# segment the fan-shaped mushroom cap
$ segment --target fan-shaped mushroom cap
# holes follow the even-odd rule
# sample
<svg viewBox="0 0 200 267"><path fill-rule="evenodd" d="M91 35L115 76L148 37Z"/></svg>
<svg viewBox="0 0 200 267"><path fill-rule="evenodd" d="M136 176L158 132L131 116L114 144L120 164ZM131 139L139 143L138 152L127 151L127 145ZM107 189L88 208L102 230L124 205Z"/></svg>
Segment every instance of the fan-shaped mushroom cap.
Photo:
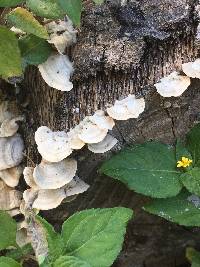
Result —
<svg viewBox="0 0 200 267"><path fill-rule="evenodd" d="M12 167L14 168L7 169L0 171L0 177L8 186L13 187L17 186L19 182L20 177L22 174L23 169L22 168L21 166L16 166L18 167Z"/></svg>
<svg viewBox="0 0 200 267"><path fill-rule="evenodd" d="M112 128L113 128L115 124L114 120L110 117L109 116L105 116L105 112L101 110L97 110L99 111L96 111L94 115L89 117L90 121L95 124L101 129L105 129L112 130Z"/></svg>
<svg viewBox="0 0 200 267"><path fill-rule="evenodd" d="M22 195L20 191L14 190L15 189L8 187L1 179L0 182L0 210L11 210L20 206L22 198Z"/></svg>
<svg viewBox="0 0 200 267"><path fill-rule="evenodd" d="M79 135L78 137L80 130L81 132L81 129L79 125L78 124L75 128L71 129L68 133L69 144L72 150L73 149L81 149L85 144L79 137Z"/></svg>
<svg viewBox="0 0 200 267"><path fill-rule="evenodd" d="M5 119L2 123L0 129L0 137L7 137L12 136L18 131L19 125L16 123L19 121L23 121L24 118L21 116L11 119Z"/></svg>
<svg viewBox="0 0 200 267"><path fill-rule="evenodd" d="M104 139L104 140L99 143L95 144L88 144L88 149L94 153L104 153L110 150L111 149L117 144L118 140L112 136L108 134L107 135Z"/></svg>
<svg viewBox="0 0 200 267"><path fill-rule="evenodd" d="M144 111L145 107L145 102L143 98L137 99L136 100L135 95L129 95L129 96L122 100L119 100L121 101L116 100L114 106L111 107L107 109L107 112L111 118L118 120L126 120L132 118L138 118L140 114Z"/></svg>
<svg viewBox="0 0 200 267"><path fill-rule="evenodd" d="M87 184L78 177L76 175L72 181L65 186L63 187L65 192L65 196L68 197L70 197L74 195L77 195L86 191L89 187L89 185Z"/></svg>
<svg viewBox="0 0 200 267"><path fill-rule="evenodd" d="M0 170L2 170L14 167L15 166L19 165L22 160L23 156L24 144L22 139L20 135L18 134L8 138L0 137Z"/></svg>
<svg viewBox="0 0 200 267"><path fill-rule="evenodd" d="M50 38L48 41L49 43L54 44L58 51L61 54L65 52L66 47L69 47L71 44L76 43L76 36L77 32L73 27L73 25L71 21L70 20L66 21L59 20L57 21L53 21L45 25L46 28L49 34Z"/></svg>
<svg viewBox="0 0 200 267"><path fill-rule="evenodd" d="M36 209L43 210L48 210L53 209L59 206L65 197L65 193L63 189L57 189L53 190L40 190L38 193L37 199L34 202L32 207Z"/></svg>
<svg viewBox="0 0 200 267"><path fill-rule="evenodd" d="M71 76L73 72L73 68L72 64L69 59L66 55L54 54L47 59L47 61L39 65L38 66L40 72L42 76L45 81L49 86L62 91L70 91L73 87L72 81L71 83L70 80L70 76Z"/></svg>
<svg viewBox="0 0 200 267"><path fill-rule="evenodd" d="M200 78L200 59L196 59L194 62L190 62L182 64L182 69L184 73L188 76L192 78Z"/></svg>
<svg viewBox="0 0 200 267"><path fill-rule="evenodd" d="M45 126L40 126L42 127L39 127L35 134L35 140L37 144L39 153L40 153L45 160L51 162L58 162L69 156L72 152L72 150L68 141L68 138L67 133L63 132L52 132L49 128Z"/></svg>
<svg viewBox="0 0 200 267"><path fill-rule="evenodd" d="M33 176L34 167L25 167L23 171L24 179L27 185L31 187L31 188L38 189L38 186L35 182Z"/></svg>
<svg viewBox="0 0 200 267"><path fill-rule="evenodd" d="M103 129L99 128L96 124L94 124L91 122L89 117L85 117L84 119L79 125L80 128L78 136L84 143L97 143L102 141L105 137L107 135L108 129Z"/></svg>
<svg viewBox="0 0 200 267"><path fill-rule="evenodd" d="M166 97L173 97L171 96L177 97L181 95L188 87L190 84L190 79L189 77L180 75L176 72L172 72L170 75L161 79L160 82L155 84L157 91L161 96Z"/></svg>
<svg viewBox="0 0 200 267"><path fill-rule="evenodd" d="M42 161L39 165L35 167L33 174L34 179L36 184L37 184L40 189L56 189L60 188L68 183L72 180L75 175L77 168L77 164L76 160L70 159L65 159L61 161L56 163L53 163Z"/></svg>

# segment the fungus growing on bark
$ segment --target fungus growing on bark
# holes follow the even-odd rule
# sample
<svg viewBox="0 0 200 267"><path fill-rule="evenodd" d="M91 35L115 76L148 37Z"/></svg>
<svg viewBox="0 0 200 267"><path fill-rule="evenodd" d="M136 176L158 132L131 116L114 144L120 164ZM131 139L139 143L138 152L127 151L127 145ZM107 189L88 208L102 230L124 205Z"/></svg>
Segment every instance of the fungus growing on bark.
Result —
<svg viewBox="0 0 200 267"><path fill-rule="evenodd" d="M184 73L189 77L193 78L197 78L200 79L200 59L196 59L194 62L190 62L182 64L182 68Z"/></svg>
<svg viewBox="0 0 200 267"><path fill-rule="evenodd" d="M53 163L43 162L35 168L26 168L25 175L29 186L34 185L29 189L25 190L23 194L24 203L21 207L21 212L26 214L26 210L29 209L46 210L53 209L59 206L64 199L69 200L73 200L68 198L84 192L90 187L83 181L75 176L77 165L76 161L72 159L66 159L57 163Z"/></svg>
<svg viewBox="0 0 200 267"><path fill-rule="evenodd" d="M186 76L179 75L178 72L173 71L169 76L168 76L161 79L160 82L156 83L155 86L159 94L164 97L173 97L171 96L177 97L181 95L187 89L190 84L190 78Z"/></svg>
<svg viewBox="0 0 200 267"><path fill-rule="evenodd" d="M47 60L47 61L39 65L38 66L40 72L42 76L45 81L49 86L62 91L70 91L73 87L72 81L71 83L70 80L70 76L71 76L73 72L73 68L72 64L69 59L66 55L56 54L52 54Z"/></svg>
<svg viewBox="0 0 200 267"><path fill-rule="evenodd" d="M103 141L100 142L96 144L88 144L88 149L94 153L104 153L110 150L117 144L118 140L112 136L108 134L107 135L103 140Z"/></svg>
<svg viewBox="0 0 200 267"><path fill-rule="evenodd" d="M19 191L7 186L4 182L5 181L0 180L0 210L2 210L9 211L20 207L21 202L22 198L22 193Z"/></svg>
<svg viewBox="0 0 200 267"><path fill-rule="evenodd" d="M97 110L93 116L89 116L89 120L93 123L97 125L100 129L103 129L112 130L112 128L113 128L115 124L114 120L110 117L109 116L105 116L105 112L101 110Z"/></svg>
<svg viewBox="0 0 200 267"><path fill-rule="evenodd" d="M21 166L15 166L17 167L13 167L9 169L7 169L0 171L0 179L1 179L10 187L14 187L18 185L20 177L22 174L23 170Z"/></svg>
<svg viewBox="0 0 200 267"><path fill-rule="evenodd" d="M102 141L105 137L107 135L108 129L104 129L100 128L95 124L91 122L90 117L85 117L83 121L79 124L80 128L80 130L78 136L84 143L97 143Z"/></svg>
<svg viewBox="0 0 200 267"><path fill-rule="evenodd" d="M68 138L67 133L63 132L65 131L59 132L55 132L51 131L48 127L44 126L40 126L42 127L39 127L35 134L35 140L38 147L39 152L46 161L53 162L58 162L62 160L68 156L72 153L72 150L68 141Z"/></svg>
<svg viewBox="0 0 200 267"><path fill-rule="evenodd" d="M53 163L42 161L39 165L34 168L33 175L34 180L40 189L57 189L62 187L71 181L75 175L77 170L77 164L76 160L72 159L65 159L59 162Z"/></svg>
<svg viewBox="0 0 200 267"><path fill-rule="evenodd" d="M144 111L145 107L145 103L144 98L137 99L136 100L135 95L129 95L129 96L122 100L116 100L114 105L106 110L110 117L117 120L127 120L131 118L138 118L140 114Z"/></svg>
<svg viewBox="0 0 200 267"><path fill-rule="evenodd" d="M20 164L22 160L23 156L24 144L22 139L20 135L19 134L15 134L14 136L6 138L7 137L0 137L0 170L3 170L14 167Z"/></svg>
<svg viewBox="0 0 200 267"><path fill-rule="evenodd" d="M54 44L57 49L59 53L63 54L64 53L66 48L75 43L76 43L76 38L77 32L73 27L72 21L68 19L67 21L57 20L59 21L54 21L50 22L45 25L50 37L50 38L48 41L49 43Z"/></svg>

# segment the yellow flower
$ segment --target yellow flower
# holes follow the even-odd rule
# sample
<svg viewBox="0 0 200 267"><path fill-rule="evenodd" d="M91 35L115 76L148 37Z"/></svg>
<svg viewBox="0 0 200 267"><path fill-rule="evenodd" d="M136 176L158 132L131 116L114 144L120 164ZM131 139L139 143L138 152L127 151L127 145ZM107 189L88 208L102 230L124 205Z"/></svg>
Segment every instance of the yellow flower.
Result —
<svg viewBox="0 0 200 267"><path fill-rule="evenodd" d="M177 167L180 168L181 167L185 168L189 166L190 166L190 165L193 161L191 159L184 157L182 157L180 161L177 162Z"/></svg>

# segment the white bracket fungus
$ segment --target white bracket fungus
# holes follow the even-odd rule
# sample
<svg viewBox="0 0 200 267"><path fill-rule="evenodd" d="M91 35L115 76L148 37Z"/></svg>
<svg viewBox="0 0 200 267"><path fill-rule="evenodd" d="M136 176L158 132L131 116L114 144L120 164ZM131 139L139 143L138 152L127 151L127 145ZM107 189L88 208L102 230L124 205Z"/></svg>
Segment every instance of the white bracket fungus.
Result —
<svg viewBox="0 0 200 267"><path fill-rule="evenodd" d="M0 180L0 210L4 210L7 211L15 209L20 207L21 202L22 198L22 194L21 192L16 190L12 188L7 186L4 182L5 181Z"/></svg>
<svg viewBox="0 0 200 267"><path fill-rule="evenodd" d="M71 76L73 72L73 68L72 64L69 59L66 55L56 54L52 54L47 60L47 61L39 65L38 66L40 72L42 76L45 81L49 86L62 91L70 91L73 87L72 81L71 83L70 80L70 76Z"/></svg>
<svg viewBox="0 0 200 267"><path fill-rule="evenodd" d="M14 136L6 138L4 137L0 137L0 170L3 170L14 167L20 164L22 160L23 156L24 144L22 139L20 135L19 134L15 134Z"/></svg>
<svg viewBox="0 0 200 267"><path fill-rule="evenodd" d="M88 144L88 149L94 153L104 153L110 150L117 144L118 140L112 136L108 134L107 135L103 140L103 141L100 142L96 144Z"/></svg>
<svg viewBox="0 0 200 267"><path fill-rule="evenodd" d="M34 168L33 175L34 180L38 187L42 189L57 189L62 187L71 181L75 175L77 170L77 164L76 160L72 159L65 159L59 162L53 163L42 161L39 165Z"/></svg>
<svg viewBox="0 0 200 267"><path fill-rule="evenodd" d="M136 100L135 95L129 95L129 96L122 100L121 101L117 100L115 102L114 106L111 107L107 109L107 112L111 118L118 120L127 120L131 118L138 118L140 114L144 111L145 107L145 103L144 98L137 99Z"/></svg>
<svg viewBox="0 0 200 267"><path fill-rule="evenodd" d="M182 64L182 69L185 74L189 77L193 78L197 78L200 79L200 59L196 59L194 62L190 62Z"/></svg>
<svg viewBox="0 0 200 267"><path fill-rule="evenodd" d="M161 96L166 97L173 97L171 96L177 97L181 95L187 89L190 84L190 79L189 77L180 75L176 72L172 72L170 75L161 79L160 82L155 84L157 91Z"/></svg>
<svg viewBox="0 0 200 267"><path fill-rule="evenodd" d="M63 132L65 131L59 132L55 132L51 131L48 127L44 126L40 126L42 127L39 127L35 134L35 140L38 147L39 152L46 161L53 162L58 162L69 156L72 152L72 150L68 141L68 138L67 133Z"/></svg>
<svg viewBox="0 0 200 267"><path fill-rule="evenodd" d="M20 177L21 177L23 170L24 169L20 166L17 166L9 169L7 169L0 171L0 179L2 179L8 186L12 187L16 187L18 185Z"/></svg>
<svg viewBox="0 0 200 267"><path fill-rule="evenodd" d="M76 38L77 32L73 27L73 25L70 19L66 20L68 21L57 20L59 21L53 21L46 24L45 26L49 34L50 38L48 41L49 43L54 44L59 53L63 54L64 53L66 48L75 43L76 43Z"/></svg>

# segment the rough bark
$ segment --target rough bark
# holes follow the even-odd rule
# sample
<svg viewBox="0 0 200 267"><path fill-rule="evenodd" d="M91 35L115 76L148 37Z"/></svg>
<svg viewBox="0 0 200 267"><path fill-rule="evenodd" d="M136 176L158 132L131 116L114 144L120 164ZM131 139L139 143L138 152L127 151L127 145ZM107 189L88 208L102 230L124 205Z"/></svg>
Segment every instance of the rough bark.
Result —
<svg viewBox="0 0 200 267"><path fill-rule="evenodd" d="M26 73L23 93L18 95L19 101L29 103L24 110L26 117L26 122L22 130L26 145L27 164L32 165L32 161L36 163L40 160L34 140L34 133L40 125L45 125L54 130L67 130L78 123L81 119L97 110L105 107L121 97L134 93L138 96L145 96L146 110L139 118L122 122L118 122L112 134L119 138L119 145L116 150L127 144L149 140L158 140L168 143L173 143L177 137L183 137L188 130L194 123L199 121L200 107L200 81L193 79L189 89L179 98L162 98L157 94L153 84L161 78L175 70L181 70L181 64L195 59L198 55L198 49L195 45L195 39L197 20L195 8L198 1L192 0L137 0L127 1L127 5L121 6L119 1L110 0L104 5L96 7L89 1L85 1L85 8L77 45L69 51L75 66L75 71L73 79L74 87L71 92L60 92L47 86L36 68L30 68ZM59 228L64 219L76 210L94 207L101 207L124 206L133 208L136 212L136 219L130 222L123 251L113 266L118 267L152 267L157 266L168 267L181 266L185 265L184 250L187 245L200 246L198 239L200 235L198 231L176 226L141 211L141 206L149 200L132 192L119 183L106 177L99 176L96 171L100 163L112 154L93 155L86 148L73 154L79 161L79 176L91 184L91 189L72 203L62 205L56 210L43 213L49 221Z"/></svg>

